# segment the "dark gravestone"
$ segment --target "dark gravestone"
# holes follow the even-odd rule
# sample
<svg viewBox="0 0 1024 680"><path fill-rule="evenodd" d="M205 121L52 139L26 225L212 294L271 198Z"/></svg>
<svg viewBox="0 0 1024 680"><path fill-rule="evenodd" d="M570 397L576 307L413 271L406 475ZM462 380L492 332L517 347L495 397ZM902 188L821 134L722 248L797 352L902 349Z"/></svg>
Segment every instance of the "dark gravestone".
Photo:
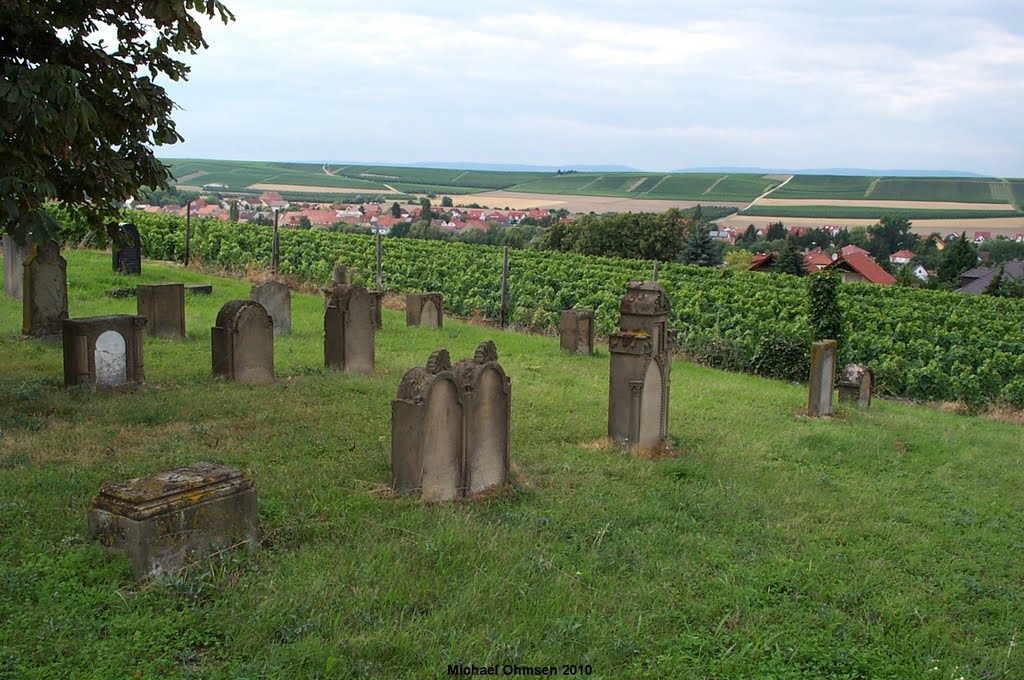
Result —
<svg viewBox="0 0 1024 680"><path fill-rule="evenodd" d="M562 311L559 328L561 349L569 352L590 355L594 353L594 328L595 314L593 309L571 309Z"/></svg>
<svg viewBox="0 0 1024 680"><path fill-rule="evenodd" d="M23 293L24 263L31 254L31 244L19 245L10 235L4 234L2 238L4 289L5 296L21 300Z"/></svg>
<svg viewBox="0 0 1024 680"><path fill-rule="evenodd" d="M209 463L198 463L193 465L134 479L104 487L92 503L88 513L88 538L112 550L124 553L131 563L133 575L139 578L175 571L225 549L245 545L255 549L259 540L258 502L252 481L239 470Z"/></svg>
<svg viewBox="0 0 1024 680"><path fill-rule="evenodd" d="M137 227L132 223L120 223L119 228L122 240L120 244L114 243L112 254L112 266L114 272L133 275L141 274L141 262L142 258L141 247L141 238Z"/></svg>
<svg viewBox="0 0 1024 680"><path fill-rule="evenodd" d="M811 368L807 411L810 416L826 416L832 414L832 400L833 396L836 361L837 344L836 340L823 340L812 343L811 352Z"/></svg>
<svg viewBox="0 0 1024 680"><path fill-rule="evenodd" d="M873 373L869 367L855 364L848 364L841 372L838 384L839 402L854 402L863 408L868 408L871 402L873 385Z"/></svg>
<svg viewBox="0 0 1024 680"><path fill-rule="evenodd" d="M273 321L273 334L276 336L289 334L291 329L290 290L287 285L276 281L269 281L253 287L250 292L250 299L262 305Z"/></svg>
<svg viewBox="0 0 1024 680"><path fill-rule="evenodd" d="M453 370L461 389L465 416L465 432L464 477L462 487L467 495L472 495L507 483L509 469L510 420L511 406L511 384L499 362L493 341L485 341L477 349L472 359L465 359L456 363Z"/></svg>
<svg viewBox="0 0 1024 680"><path fill-rule="evenodd" d="M213 291L213 287L212 284L192 284L188 285L185 285L185 292L195 295L211 295Z"/></svg>
<svg viewBox="0 0 1024 680"><path fill-rule="evenodd" d="M382 329L382 300L385 292L381 290L371 290L373 291L368 291L370 296L373 314L373 321L375 329L379 330Z"/></svg>
<svg viewBox="0 0 1024 680"><path fill-rule="evenodd" d="M41 337L61 334L63 320L68 319L67 266L66 261L59 255L59 246L52 241L42 245L33 246L31 253L23 266L23 334L32 337Z"/></svg>
<svg viewBox="0 0 1024 680"><path fill-rule="evenodd" d="M324 354L326 367L351 372L370 374L374 372L374 329L370 295L362 285L336 284L325 290L326 304L324 320Z"/></svg>
<svg viewBox="0 0 1024 680"><path fill-rule="evenodd" d="M184 286L180 283L162 284L139 285L136 290L138 314L147 318L147 331L149 335L170 339L185 339L185 313Z"/></svg>
<svg viewBox="0 0 1024 680"><path fill-rule="evenodd" d="M256 384L268 383L274 380L273 329L271 318L259 303L249 300L235 300L225 304L218 314L215 328L211 329L213 374L234 382Z"/></svg>
<svg viewBox="0 0 1024 680"><path fill-rule="evenodd" d="M143 334L147 321L145 317L129 315L112 315L74 319L64 319L63 324L63 338L64 380L65 386L90 385L100 389L112 389L141 385L144 381Z"/></svg>
<svg viewBox="0 0 1024 680"><path fill-rule="evenodd" d="M409 293L406 298L406 320L407 326L423 326L429 328L441 328L443 324L443 301L442 294L437 292Z"/></svg>

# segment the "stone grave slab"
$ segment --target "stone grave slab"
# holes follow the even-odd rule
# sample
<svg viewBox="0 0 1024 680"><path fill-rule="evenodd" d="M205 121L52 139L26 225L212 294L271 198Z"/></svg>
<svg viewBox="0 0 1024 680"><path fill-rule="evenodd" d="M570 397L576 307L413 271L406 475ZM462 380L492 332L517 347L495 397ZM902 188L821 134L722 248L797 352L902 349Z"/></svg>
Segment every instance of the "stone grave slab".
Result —
<svg viewBox="0 0 1024 680"><path fill-rule="evenodd" d="M384 295L384 291L380 290L372 290L367 292L369 293L371 300L374 327L378 330L382 330L382 302Z"/></svg>
<svg viewBox="0 0 1024 680"><path fill-rule="evenodd" d="M34 245L30 254L23 266L22 300L23 304L23 334L30 337L42 337L61 334L63 320L68 319L67 263L59 254L59 246L52 241L42 245Z"/></svg>
<svg viewBox="0 0 1024 680"><path fill-rule="evenodd" d="M441 328L443 324L443 297L441 293L435 292L409 293L406 298L406 320L407 326L423 326L429 328Z"/></svg>
<svg viewBox="0 0 1024 680"><path fill-rule="evenodd" d="M141 274L141 262L142 258L141 245L141 236L135 224L128 222L118 224L119 230L123 240L121 244L114 243L112 250L112 271L124 274L135 275Z"/></svg>
<svg viewBox="0 0 1024 680"><path fill-rule="evenodd" d="M570 309L561 311L559 328L560 342L560 348L565 351L581 354L590 355L594 354L595 320L595 313L593 309Z"/></svg>
<svg viewBox="0 0 1024 680"><path fill-rule="evenodd" d="M870 368L856 364L849 364L841 370L838 386L839 402L855 402L860 408L868 408L871 402L873 386L873 373Z"/></svg>
<svg viewBox="0 0 1024 680"><path fill-rule="evenodd" d="M9 235L3 234L2 239L4 292L7 297L22 300L23 292L24 263L31 254L31 243L20 245Z"/></svg>
<svg viewBox="0 0 1024 680"><path fill-rule="evenodd" d="M271 318L259 303L251 300L234 300L225 304L218 314L215 326L211 331L213 375L235 382L254 384L270 383L274 380L273 326Z"/></svg>
<svg viewBox="0 0 1024 680"><path fill-rule="evenodd" d="M336 284L325 290L326 304L324 319L324 354L326 367L351 372L367 374L374 372L375 332L373 321L371 296L363 286L351 284Z"/></svg>
<svg viewBox="0 0 1024 680"><path fill-rule="evenodd" d="M291 319L290 290L287 285L276 281L269 281L252 287L250 294L250 299L262 305L273 321L273 334L277 336L289 334L291 329Z"/></svg>
<svg viewBox="0 0 1024 680"><path fill-rule="evenodd" d="M152 336L177 340L185 339L185 302L184 285L180 283L139 285L136 289L137 305L138 314L147 318L147 333Z"/></svg>
<svg viewBox="0 0 1024 680"><path fill-rule="evenodd" d="M115 389L141 385L144 381L143 334L147 321L145 317L130 315L112 315L63 320L62 334L65 386L90 385L98 389Z"/></svg>
<svg viewBox="0 0 1024 680"><path fill-rule="evenodd" d="M831 415L833 410L832 405L836 362L837 342L833 340L821 340L813 343L811 349L811 366L807 412L810 416L824 416Z"/></svg>
<svg viewBox="0 0 1024 680"><path fill-rule="evenodd" d="M472 359L462 359L454 365L453 371L460 386L465 417L465 431L464 476L462 486L468 496L508 483L510 447L511 382L498 361L497 351L493 342L488 340L478 346Z"/></svg>

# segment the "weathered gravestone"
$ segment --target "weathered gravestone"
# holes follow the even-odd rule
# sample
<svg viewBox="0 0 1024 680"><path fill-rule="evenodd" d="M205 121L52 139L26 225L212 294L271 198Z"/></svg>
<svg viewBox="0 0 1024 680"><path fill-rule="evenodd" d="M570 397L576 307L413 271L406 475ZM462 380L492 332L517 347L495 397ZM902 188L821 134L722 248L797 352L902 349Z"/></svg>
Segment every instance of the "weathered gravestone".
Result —
<svg viewBox="0 0 1024 680"><path fill-rule="evenodd" d="M59 246L51 241L43 245L34 245L28 258L23 264L23 334L32 337L40 337L60 334L62 321L68 318L67 269L66 261L59 255Z"/></svg>
<svg viewBox="0 0 1024 680"><path fill-rule="evenodd" d="M254 549L260 540L257 496L252 481L239 470L210 463L198 463L193 465L134 479L104 487L92 503L88 513L88 537L102 545L125 554L131 564L133 575L140 578L177 570L225 549L245 544Z"/></svg>
<svg viewBox="0 0 1024 680"><path fill-rule="evenodd" d="M324 318L324 355L326 367L355 373L374 373L374 329L370 296L363 286L350 284L336 284L324 290L326 297L326 306Z"/></svg>
<svg viewBox="0 0 1024 680"><path fill-rule="evenodd" d="M195 295L211 295L213 291L213 287L212 284L190 284L184 286L186 292Z"/></svg>
<svg viewBox="0 0 1024 680"><path fill-rule="evenodd" d="M122 240L119 246L116 242L112 248L112 267L114 272L133 275L141 274L141 262L142 258L141 247L141 238L137 227L132 223L122 223L118 225Z"/></svg>
<svg viewBox="0 0 1024 680"><path fill-rule="evenodd" d="M811 368L807 411L810 416L826 416L832 414L832 403L836 360L837 342L833 340L823 340L812 343L811 352Z"/></svg>
<svg viewBox="0 0 1024 680"><path fill-rule="evenodd" d="M273 337L273 324L266 310L257 302L249 300L235 300L225 304L218 314L215 327L211 329L213 373L230 381L242 383L259 384L272 382L274 378Z"/></svg>
<svg viewBox="0 0 1024 680"><path fill-rule="evenodd" d="M343 265L336 265L332 271L332 284L343 284L347 283L347 268Z"/></svg>
<svg viewBox="0 0 1024 680"><path fill-rule="evenodd" d="M112 315L74 319L64 319L63 325L64 386L91 385L101 389L114 389L122 387L141 385L144 381L143 342L143 332L147 322L146 317L129 315Z"/></svg>
<svg viewBox="0 0 1024 680"><path fill-rule="evenodd" d="M368 292L370 296L374 327L378 330L382 329L382 302L384 294L384 290L373 290Z"/></svg>
<svg viewBox="0 0 1024 680"><path fill-rule="evenodd" d="M620 331L609 335L610 365L608 435L613 441L624 446L648 448L664 443L668 434L668 413L672 351L676 345L676 331L667 328L670 302L662 286L656 282L630 281L620 305Z"/></svg>
<svg viewBox="0 0 1024 680"><path fill-rule="evenodd" d="M498 361L497 351L493 342L488 340L479 345L472 359L463 359L456 363L453 370L461 390L465 416L464 475L462 487L467 495L472 495L493 487L504 485L508 480L511 401L511 383Z"/></svg>
<svg viewBox="0 0 1024 680"><path fill-rule="evenodd" d="M839 402L856 402L860 407L865 408L869 407L871 402L873 385L873 373L870 368L856 364L848 364L841 372L838 384Z"/></svg>
<svg viewBox="0 0 1024 680"><path fill-rule="evenodd" d="M442 294L437 292L409 293L406 298L406 320L407 326L423 326L429 328L440 328L443 324L443 301Z"/></svg>
<svg viewBox="0 0 1024 680"><path fill-rule="evenodd" d="M185 339L185 292L184 285L180 283L161 284L139 285L136 289L138 314L147 318L147 331L149 335L171 339Z"/></svg>
<svg viewBox="0 0 1024 680"><path fill-rule="evenodd" d="M590 355L594 353L594 330L595 312L591 309L570 309L561 311L559 328L561 349L569 352Z"/></svg>
<svg viewBox="0 0 1024 680"><path fill-rule="evenodd" d="M4 290L6 296L16 299L22 299L22 295L24 271L24 263L31 254L31 244L19 245L10 235L4 234L2 238Z"/></svg>
<svg viewBox="0 0 1024 680"><path fill-rule="evenodd" d="M286 284L275 281L269 281L253 287L250 292L250 299L261 304L273 320L273 334L276 336L290 334L291 324L290 291Z"/></svg>

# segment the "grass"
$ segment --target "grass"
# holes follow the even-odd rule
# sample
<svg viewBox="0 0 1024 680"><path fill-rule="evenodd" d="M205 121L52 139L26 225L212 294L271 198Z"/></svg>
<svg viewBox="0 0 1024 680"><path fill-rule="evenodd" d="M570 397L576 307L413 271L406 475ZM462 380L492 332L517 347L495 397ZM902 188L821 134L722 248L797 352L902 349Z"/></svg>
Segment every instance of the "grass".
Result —
<svg viewBox="0 0 1024 680"><path fill-rule="evenodd" d="M0 300L0 512L0 677L190 678L437 677L451 664L592 665L595 677L1012 678L1024 676L1019 644L1024 627L1021 427L877 399L870 411L842 408L832 420L799 416L807 391L799 386L675 362L669 427L681 455L655 462L604 447L608 356L563 356L555 338L512 333L448 320L440 331L404 327L401 312L387 310L377 341L377 372L368 378L326 372L322 368L322 297L298 293L293 296L293 335L275 340L276 384L262 388L227 384L210 379L209 329L221 303L247 294L249 283L146 262L141 281L213 282L214 296L187 299L187 341L145 340L147 387L131 394L109 395L60 388L60 345L18 339L19 304ZM388 478L390 403L402 374L440 345L461 359L486 337L494 340L513 385L513 488L482 500L430 506L380 493ZM256 483L266 544L257 555L227 554L175 576L135 585L125 561L85 542L85 510L103 484L200 460L243 467ZM134 299L109 299L104 291L138 281L112 273L105 253L68 252L72 316L134 312Z"/></svg>
<svg viewBox="0 0 1024 680"><path fill-rule="evenodd" d="M814 175L796 175L787 183L772 193L771 198L791 198L798 199L821 198L848 199L860 199L864 198L875 178L869 177Z"/></svg>

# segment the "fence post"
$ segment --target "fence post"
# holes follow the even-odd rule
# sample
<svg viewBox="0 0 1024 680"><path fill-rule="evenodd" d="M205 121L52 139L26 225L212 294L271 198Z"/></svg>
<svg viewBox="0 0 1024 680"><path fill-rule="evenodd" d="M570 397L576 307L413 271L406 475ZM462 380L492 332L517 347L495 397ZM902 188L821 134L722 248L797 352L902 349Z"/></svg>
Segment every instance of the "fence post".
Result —
<svg viewBox="0 0 1024 680"><path fill-rule="evenodd" d="M503 257L501 287L500 316L500 325L503 329L507 323L507 308L508 286L508 277L509 265L508 261L509 251L509 246L503 246Z"/></svg>
<svg viewBox="0 0 1024 680"><path fill-rule="evenodd" d="M279 228L278 224L279 220L279 209L275 207L273 210L274 216L273 232L272 251L272 275L276 278L278 273L279 265Z"/></svg>
<svg viewBox="0 0 1024 680"><path fill-rule="evenodd" d="M377 291L382 290L382 234L378 231L376 234L376 277L375 282Z"/></svg>
<svg viewBox="0 0 1024 680"><path fill-rule="evenodd" d="M659 273L659 262L655 260L653 267L652 281L657 282Z"/></svg>
<svg viewBox="0 0 1024 680"><path fill-rule="evenodd" d="M190 250L191 228L190 224L191 212L191 200L189 200L187 204L186 215L186 226L184 253L184 266L188 266L190 258Z"/></svg>

